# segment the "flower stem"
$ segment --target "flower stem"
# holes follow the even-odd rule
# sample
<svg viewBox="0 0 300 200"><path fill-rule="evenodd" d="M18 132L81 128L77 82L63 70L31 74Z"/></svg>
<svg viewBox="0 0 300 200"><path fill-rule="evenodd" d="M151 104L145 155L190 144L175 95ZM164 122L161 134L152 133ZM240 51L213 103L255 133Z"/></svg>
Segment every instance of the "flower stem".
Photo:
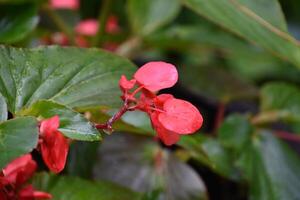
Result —
<svg viewBox="0 0 300 200"><path fill-rule="evenodd" d="M70 28L58 14L52 9L48 6L46 5L42 7L44 8L43 9L46 13L52 20L59 30L65 34L69 39L71 44L74 45L75 45L75 41L73 33Z"/></svg>
<svg viewBox="0 0 300 200"><path fill-rule="evenodd" d="M109 132L112 132L113 130L112 126L114 122L115 122L121 118L129 109L129 106L127 101L125 101L123 105L119 110L119 111L112 116L105 124L96 124L95 126L97 129L106 130Z"/></svg>
<svg viewBox="0 0 300 200"><path fill-rule="evenodd" d="M105 0L101 1L103 2L101 6L98 18L98 24L99 24L97 33L93 41L93 46L101 46L103 42L103 36L105 33L106 25L109 13L111 8L112 2L112 0Z"/></svg>

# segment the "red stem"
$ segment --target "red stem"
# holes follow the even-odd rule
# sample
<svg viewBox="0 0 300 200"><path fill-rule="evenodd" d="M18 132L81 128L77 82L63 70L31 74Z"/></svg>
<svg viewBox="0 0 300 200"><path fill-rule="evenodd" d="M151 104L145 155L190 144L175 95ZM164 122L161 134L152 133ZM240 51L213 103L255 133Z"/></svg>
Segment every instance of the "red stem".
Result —
<svg viewBox="0 0 300 200"><path fill-rule="evenodd" d="M275 135L279 138L295 142L300 142L300 138L299 136L292 133L291 133L284 131L277 131L273 134Z"/></svg>
<svg viewBox="0 0 300 200"><path fill-rule="evenodd" d="M109 131L110 131L114 130L112 128L113 123L121 118L129 109L128 103L125 99L125 101L123 105L118 112L113 115L105 124L97 124L94 126L98 129L105 129Z"/></svg>
<svg viewBox="0 0 300 200"><path fill-rule="evenodd" d="M214 128L214 132L215 134L223 121L225 112L225 104L221 102L222 103L219 103L217 112L215 120Z"/></svg>

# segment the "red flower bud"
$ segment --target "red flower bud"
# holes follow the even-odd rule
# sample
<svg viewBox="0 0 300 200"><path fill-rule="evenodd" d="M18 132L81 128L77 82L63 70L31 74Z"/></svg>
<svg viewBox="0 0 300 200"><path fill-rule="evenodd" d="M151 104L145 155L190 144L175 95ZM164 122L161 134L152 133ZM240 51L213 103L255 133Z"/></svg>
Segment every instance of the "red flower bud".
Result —
<svg viewBox="0 0 300 200"><path fill-rule="evenodd" d="M129 90L133 88L136 82L136 80L135 79L129 80L128 81L125 75L122 75L119 81L119 85L121 90L124 91L125 91Z"/></svg>

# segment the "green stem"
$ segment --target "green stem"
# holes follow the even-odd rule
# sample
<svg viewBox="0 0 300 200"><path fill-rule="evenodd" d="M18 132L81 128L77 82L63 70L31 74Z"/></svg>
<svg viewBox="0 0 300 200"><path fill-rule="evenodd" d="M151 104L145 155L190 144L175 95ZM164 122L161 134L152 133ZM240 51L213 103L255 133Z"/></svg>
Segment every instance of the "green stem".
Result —
<svg viewBox="0 0 300 200"><path fill-rule="evenodd" d="M48 6L44 6L43 9L46 13L52 20L59 30L65 34L69 39L71 44L74 45L75 45L75 41L73 33L70 28L58 14L52 9Z"/></svg>
<svg viewBox="0 0 300 200"><path fill-rule="evenodd" d="M135 54L140 48L142 44L142 40L138 37L131 37L122 44L120 45L116 51L117 54L124 57L131 58L135 55Z"/></svg>
<svg viewBox="0 0 300 200"><path fill-rule="evenodd" d="M93 46L101 46L103 42L103 36L105 33L106 25L109 13L111 8L112 2L112 0L101 0L103 1L102 5L100 9L98 20L99 27L96 35L93 41Z"/></svg>

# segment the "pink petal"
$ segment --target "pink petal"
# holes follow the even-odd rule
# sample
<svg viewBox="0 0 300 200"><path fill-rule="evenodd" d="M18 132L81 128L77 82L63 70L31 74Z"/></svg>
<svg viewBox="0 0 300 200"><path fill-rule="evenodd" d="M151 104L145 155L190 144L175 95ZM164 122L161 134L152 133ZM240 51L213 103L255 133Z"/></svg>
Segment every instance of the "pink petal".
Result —
<svg viewBox="0 0 300 200"><path fill-rule="evenodd" d="M159 109L163 109L163 106L166 101L170 99L174 98L173 95L169 94L160 94L162 95L158 95L155 99L154 97L154 102L155 106L159 108Z"/></svg>
<svg viewBox="0 0 300 200"><path fill-rule="evenodd" d="M179 141L180 137L179 134L169 131L162 126L158 119L159 112L153 112L150 116L153 128L154 128L158 135L158 136L163 143L168 146L170 146L174 144Z"/></svg>
<svg viewBox="0 0 300 200"><path fill-rule="evenodd" d="M164 62L149 62L138 69L134 76L134 77L140 85L142 85L148 90L155 92L165 88L169 88L173 86L177 82L178 78L178 73L176 68L174 65Z"/></svg>
<svg viewBox="0 0 300 200"><path fill-rule="evenodd" d="M79 7L79 0L50 0L50 7L54 8L55 9L66 9L77 10Z"/></svg>
<svg viewBox="0 0 300 200"><path fill-rule="evenodd" d="M168 130L179 134L189 134L193 133L199 129L202 125L203 121L202 115L200 113L197 108L190 103L186 101L178 99L173 98L166 101L164 105L164 110L165 112L159 114L158 119L161 124Z"/></svg>
<svg viewBox="0 0 300 200"><path fill-rule="evenodd" d="M88 20L84 20L80 22L79 23L75 28L76 33L89 36L93 36L97 34L98 28L98 21L94 19L86 19Z"/></svg>

